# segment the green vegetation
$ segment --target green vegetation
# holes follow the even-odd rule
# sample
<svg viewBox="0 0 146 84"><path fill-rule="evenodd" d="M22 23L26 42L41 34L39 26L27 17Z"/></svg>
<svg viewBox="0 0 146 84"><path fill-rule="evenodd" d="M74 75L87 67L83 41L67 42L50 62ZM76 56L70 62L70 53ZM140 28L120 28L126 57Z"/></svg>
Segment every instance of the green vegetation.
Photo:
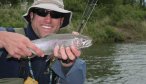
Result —
<svg viewBox="0 0 146 84"><path fill-rule="evenodd" d="M99 2L89 20L86 26L83 31L83 35L84 34L91 36L94 40L94 42L98 43L115 42L121 42L134 41L145 40L146 38L146 11L144 6L142 5L140 5L138 4L143 2L128 2L128 0L107 0L99 0ZM10 7L6 5L4 6L0 6L0 12L1 10L0 17L0 26L9 27L24 27L24 25L26 25L22 17L22 15L27 11L22 7L20 6ZM86 6L86 4L85 0L64 0L65 4L65 8L69 9L69 10L73 11L73 17L71 25L67 26L70 28L65 28L60 32L67 32L76 31L78 26L83 12Z"/></svg>
<svg viewBox="0 0 146 84"><path fill-rule="evenodd" d="M19 9L21 8L19 7L13 8L6 6L2 6L4 7L0 7L0 12L1 10L0 17L0 26L9 27L23 27L24 26L24 22L22 18L22 14L24 14L24 11Z"/></svg>
<svg viewBox="0 0 146 84"><path fill-rule="evenodd" d="M107 0L99 0L98 4L95 9L84 30L83 34L88 34L86 35L92 36L95 42L99 43L110 42L125 42L134 41L145 40L146 38L146 23L145 18L146 20L146 13L145 8L142 4L141 6L142 0L139 1L141 2L137 2L134 0L109 0L107 3ZM77 2L78 1L70 0L70 2L66 2L67 4L71 4L72 5L67 5L67 9L68 8L73 11L74 11L73 22L72 20L73 26L70 27L74 28L71 30L77 30L79 19L81 19L82 14L86 4L83 0L79 0L78 2L80 3L84 3L80 7ZM77 4L72 4L75 3Z"/></svg>

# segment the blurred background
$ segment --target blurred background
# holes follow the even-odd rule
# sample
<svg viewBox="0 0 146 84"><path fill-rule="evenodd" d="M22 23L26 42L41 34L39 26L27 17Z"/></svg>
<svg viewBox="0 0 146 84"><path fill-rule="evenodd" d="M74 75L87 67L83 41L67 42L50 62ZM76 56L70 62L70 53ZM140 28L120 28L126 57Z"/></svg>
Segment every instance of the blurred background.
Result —
<svg viewBox="0 0 146 84"><path fill-rule="evenodd" d="M146 1L144 0L98 0L96 5L82 33L83 34L87 35L93 38L93 44L94 45L89 48L83 50L82 57L86 62L87 64L87 77L86 84L145 84L146 82L145 77L146 79ZM28 6L34 1L32 0L0 0L0 26L7 27L13 27L22 28L26 26L26 24L23 19L22 16L27 10ZM69 28L64 28L59 32L62 33L69 32L74 31L72 30L77 31L78 28L82 21L82 16L87 6L92 0L64 0L65 6L65 8L72 11L73 13L72 23L68 26L67 27Z"/></svg>

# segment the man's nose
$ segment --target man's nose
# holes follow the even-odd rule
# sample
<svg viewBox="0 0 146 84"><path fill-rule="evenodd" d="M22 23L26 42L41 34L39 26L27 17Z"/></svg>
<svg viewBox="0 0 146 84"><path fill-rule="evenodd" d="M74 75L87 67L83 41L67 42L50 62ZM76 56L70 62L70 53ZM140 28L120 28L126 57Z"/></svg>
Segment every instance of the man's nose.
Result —
<svg viewBox="0 0 146 84"><path fill-rule="evenodd" d="M46 23L47 22L51 22L51 17L49 13L45 18Z"/></svg>

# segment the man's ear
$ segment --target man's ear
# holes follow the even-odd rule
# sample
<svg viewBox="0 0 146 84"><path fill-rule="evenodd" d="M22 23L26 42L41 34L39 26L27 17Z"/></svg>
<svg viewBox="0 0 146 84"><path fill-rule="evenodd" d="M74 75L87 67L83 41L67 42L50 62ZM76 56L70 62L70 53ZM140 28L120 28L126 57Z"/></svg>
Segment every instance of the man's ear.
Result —
<svg viewBox="0 0 146 84"><path fill-rule="evenodd" d="M62 26L64 19L64 17L60 19L60 26Z"/></svg>
<svg viewBox="0 0 146 84"><path fill-rule="evenodd" d="M30 18L31 22L34 16L33 12L30 12Z"/></svg>

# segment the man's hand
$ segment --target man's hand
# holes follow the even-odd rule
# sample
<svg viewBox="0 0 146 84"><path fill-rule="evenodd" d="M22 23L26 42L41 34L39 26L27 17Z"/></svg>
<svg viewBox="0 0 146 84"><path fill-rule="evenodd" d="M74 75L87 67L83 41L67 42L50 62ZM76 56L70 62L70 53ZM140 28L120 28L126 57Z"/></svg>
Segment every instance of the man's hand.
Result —
<svg viewBox="0 0 146 84"><path fill-rule="evenodd" d="M79 57L81 53L80 50L79 50L73 45L69 46L71 47L66 47L66 49L63 45L59 47L58 44L54 49L54 56L61 59L65 60L70 59L70 60L74 60L78 57Z"/></svg>
<svg viewBox="0 0 146 84"><path fill-rule="evenodd" d="M67 60L67 59L71 60L71 63L68 65L63 64L64 66L68 66L72 65L72 62L81 55L81 51L77 49L74 45L75 44L71 45L70 47L64 47L62 44L61 46L57 45L55 46L54 51L54 56L58 58L63 60ZM74 32L73 33L73 34L77 35L80 33Z"/></svg>
<svg viewBox="0 0 146 84"><path fill-rule="evenodd" d="M19 58L18 59L28 56L31 56L32 54L32 53L29 49L33 50L38 56L42 56L42 57L44 56L43 52L32 43L28 38L23 35L17 33L9 32L1 31L0 34L0 44L1 42L0 46L1 48L5 48L6 50L9 54L11 56L15 58Z"/></svg>

